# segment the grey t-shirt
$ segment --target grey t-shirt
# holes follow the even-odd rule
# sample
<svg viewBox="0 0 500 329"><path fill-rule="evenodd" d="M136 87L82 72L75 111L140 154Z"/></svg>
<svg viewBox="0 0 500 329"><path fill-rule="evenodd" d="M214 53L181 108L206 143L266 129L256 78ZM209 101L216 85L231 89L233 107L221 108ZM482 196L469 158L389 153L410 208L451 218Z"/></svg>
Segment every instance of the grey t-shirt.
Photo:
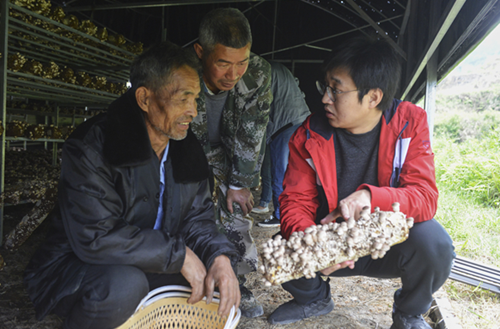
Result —
<svg viewBox="0 0 500 329"><path fill-rule="evenodd" d="M354 192L362 184L368 184L378 186L378 160L379 138L381 126L381 122L371 131L363 134L353 134L343 129L334 129L335 149L337 175L338 201L342 200Z"/></svg>
<svg viewBox="0 0 500 329"><path fill-rule="evenodd" d="M224 91L220 93L216 94L211 93L206 88L205 92L207 120L208 136L211 147L214 148L221 144L220 131L220 125L222 114L223 109L228 95L228 91Z"/></svg>

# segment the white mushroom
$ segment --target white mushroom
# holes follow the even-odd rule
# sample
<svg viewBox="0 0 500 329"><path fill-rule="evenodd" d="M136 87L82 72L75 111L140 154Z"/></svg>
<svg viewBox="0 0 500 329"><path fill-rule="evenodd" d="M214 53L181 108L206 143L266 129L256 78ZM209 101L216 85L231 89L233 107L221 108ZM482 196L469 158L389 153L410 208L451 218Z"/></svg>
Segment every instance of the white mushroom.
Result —
<svg viewBox="0 0 500 329"><path fill-rule="evenodd" d="M304 232L306 235L309 234L315 230L313 227L313 226L309 227L304 230Z"/></svg>
<svg viewBox="0 0 500 329"><path fill-rule="evenodd" d="M387 216L385 212L381 212L379 215L379 222L382 226L385 223L386 219Z"/></svg>
<svg viewBox="0 0 500 329"><path fill-rule="evenodd" d="M347 227L348 229L352 229L356 224L356 222L354 218L352 217L350 217L347 222Z"/></svg>
<svg viewBox="0 0 500 329"><path fill-rule="evenodd" d="M304 237L304 243L309 246L313 244L314 242L312 235L308 233Z"/></svg>
<svg viewBox="0 0 500 329"><path fill-rule="evenodd" d="M317 239L318 237L318 241L322 242L326 242L327 235L326 231L325 231L321 230L323 231L318 232Z"/></svg>

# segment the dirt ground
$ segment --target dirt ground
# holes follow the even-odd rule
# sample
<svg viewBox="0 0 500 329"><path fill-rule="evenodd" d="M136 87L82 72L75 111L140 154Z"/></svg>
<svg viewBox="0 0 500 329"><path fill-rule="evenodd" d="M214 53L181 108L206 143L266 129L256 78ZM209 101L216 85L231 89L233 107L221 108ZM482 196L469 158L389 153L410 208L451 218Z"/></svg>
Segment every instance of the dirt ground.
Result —
<svg viewBox="0 0 500 329"><path fill-rule="evenodd" d="M399 286L399 280L384 280L361 277L345 278L336 279L331 281L332 297L335 304L335 310L328 315L307 319L294 324L284 325L271 325L266 321L267 317L281 304L291 299L291 295L279 286L265 287L260 283L260 274L254 273L248 277L247 285L253 292L264 308L264 315L254 319L242 318L237 328L242 329L287 328L313 329L324 328L353 329L389 329L392 323L391 315L392 297L395 291ZM62 325L61 319L54 315L50 315L42 321L37 321L34 316L34 310L22 284L22 274L25 266L38 246L44 239L48 226L48 222L42 224L28 240L17 251L10 251L0 248L0 255L4 257L5 265L0 272L0 329L59 329ZM12 228L29 209L30 205L19 206L6 208L4 218L4 234L8 233ZM254 237L258 246L277 232L278 228L261 228L255 225L253 231ZM252 214L256 224L270 214L258 215ZM446 297L444 291L440 291L436 294Z"/></svg>

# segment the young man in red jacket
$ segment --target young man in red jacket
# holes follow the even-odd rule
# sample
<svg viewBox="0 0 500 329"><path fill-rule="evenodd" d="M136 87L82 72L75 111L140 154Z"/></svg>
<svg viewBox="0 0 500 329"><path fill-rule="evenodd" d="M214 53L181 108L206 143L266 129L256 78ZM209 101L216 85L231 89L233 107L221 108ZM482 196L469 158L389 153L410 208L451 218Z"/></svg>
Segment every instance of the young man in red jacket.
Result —
<svg viewBox="0 0 500 329"><path fill-rule="evenodd" d="M335 265L322 271L321 275L336 277L360 275L383 278L401 278L402 286L394 295L392 329L431 329L420 315L428 310L433 299L432 294L441 287L449 275L455 254L451 239L443 227L433 218L437 208L438 192L435 182L434 155L431 149L428 125L425 111L413 104L394 99L401 71L397 53L386 40L353 39L339 48L325 67L324 81L317 81L318 89L323 97L324 109L311 115L290 139L290 159L284 182L284 190L280 197L281 213L281 233L286 239L295 231L302 231L309 226L347 219L353 217L357 220L363 207L368 206L373 211L376 206L385 211L392 211L391 204L399 201L401 212L415 219L415 224L405 242L392 247L382 259L374 260L369 256ZM271 324L292 323L308 317L326 314L333 310L329 281L324 281L319 274L313 279L302 278L285 283L282 287L294 296L293 300L278 307L268 319Z"/></svg>

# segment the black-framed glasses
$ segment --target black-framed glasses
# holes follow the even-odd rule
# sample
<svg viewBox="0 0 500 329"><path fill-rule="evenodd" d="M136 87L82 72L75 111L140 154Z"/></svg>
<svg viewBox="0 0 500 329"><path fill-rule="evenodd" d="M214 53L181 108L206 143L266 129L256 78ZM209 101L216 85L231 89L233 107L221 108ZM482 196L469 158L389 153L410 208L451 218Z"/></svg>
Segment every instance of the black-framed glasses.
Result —
<svg viewBox="0 0 500 329"><path fill-rule="evenodd" d="M325 92L327 93L332 102L336 102L336 95L347 93L355 91L358 91L358 89L354 90L346 91L342 91L336 90L328 85L326 85L319 81L316 81L316 86L319 93L323 96L324 96Z"/></svg>

